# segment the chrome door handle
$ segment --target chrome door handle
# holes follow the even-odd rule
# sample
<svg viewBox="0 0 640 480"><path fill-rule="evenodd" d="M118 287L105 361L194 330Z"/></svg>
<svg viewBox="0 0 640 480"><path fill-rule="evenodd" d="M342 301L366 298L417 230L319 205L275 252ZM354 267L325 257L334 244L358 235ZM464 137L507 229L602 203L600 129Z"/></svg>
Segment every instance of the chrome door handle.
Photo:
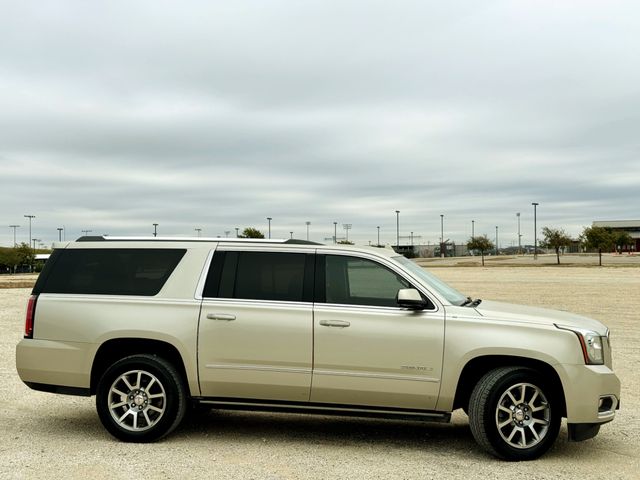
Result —
<svg viewBox="0 0 640 480"><path fill-rule="evenodd" d="M207 319L216 320L228 321L232 321L236 319L236 315L226 314L220 314L210 313L206 315Z"/></svg>
<svg viewBox="0 0 640 480"><path fill-rule="evenodd" d="M335 327L339 327L343 328L348 327L350 326L350 322L341 320L322 320L319 322L321 326Z"/></svg>

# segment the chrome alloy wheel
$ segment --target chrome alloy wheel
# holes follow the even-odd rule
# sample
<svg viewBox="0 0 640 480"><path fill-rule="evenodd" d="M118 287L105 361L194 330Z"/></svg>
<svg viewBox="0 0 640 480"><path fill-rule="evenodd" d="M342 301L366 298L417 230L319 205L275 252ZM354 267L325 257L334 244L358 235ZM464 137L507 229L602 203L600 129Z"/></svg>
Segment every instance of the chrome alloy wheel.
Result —
<svg viewBox="0 0 640 480"><path fill-rule="evenodd" d="M503 440L512 447L520 449L530 448L540 443L545 437L549 428L551 417L551 410L543 391L531 383L519 383L507 389L500 398L497 405L495 419L497 428Z"/></svg>
<svg viewBox="0 0 640 480"><path fill-rule="evenodd" d="M157 377L146 371L140 370L131 370L117 377L110 388L107 400L109 411L113 419L120 427L130 431L144 431L154 426L164 415L167 401L165 389Z"/></svg>

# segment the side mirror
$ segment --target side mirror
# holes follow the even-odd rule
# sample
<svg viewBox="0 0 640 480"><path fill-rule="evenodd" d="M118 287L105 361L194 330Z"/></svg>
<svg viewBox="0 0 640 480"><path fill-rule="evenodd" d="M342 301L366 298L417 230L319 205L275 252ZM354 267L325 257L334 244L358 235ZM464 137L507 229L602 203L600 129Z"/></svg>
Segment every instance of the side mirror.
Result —
<svg viewBox="0 0 640 480"><path fill-rule="evenodd" d="M399 289L397 296L397 303L399 307L415 310L422 310L428 307L428 303L421 295L416 289L410 288L408 289Z"/></svg>

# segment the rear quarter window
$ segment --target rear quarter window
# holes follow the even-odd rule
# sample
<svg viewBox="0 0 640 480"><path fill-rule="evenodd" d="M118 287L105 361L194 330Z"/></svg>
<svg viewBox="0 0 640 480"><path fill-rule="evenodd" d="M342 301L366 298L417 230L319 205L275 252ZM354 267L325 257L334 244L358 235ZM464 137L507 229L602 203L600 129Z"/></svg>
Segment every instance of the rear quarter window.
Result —
<svg viewBox="0 0 640 480"><path fill-rule="evenodd" d="M33 293L91 294L153 296L159 292L186 252L186 249L64 249L56 252L55 259L42 282L37 283Z"/></svg>

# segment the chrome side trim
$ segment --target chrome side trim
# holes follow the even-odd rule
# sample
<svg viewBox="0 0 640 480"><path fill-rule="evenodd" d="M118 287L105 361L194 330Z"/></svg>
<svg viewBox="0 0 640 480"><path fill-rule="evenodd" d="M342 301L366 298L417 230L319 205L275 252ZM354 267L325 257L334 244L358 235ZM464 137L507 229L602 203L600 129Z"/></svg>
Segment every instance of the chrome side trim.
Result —
<svg viewBox="0 0 640 480"><path fill-rule="evenodd" d="M309 368L281 367L264 366L262 365L238 364L205 364L206 368L213 369L236 370L244 370L263 371L277 373L290 373L311 374L313 369Z"/></svg>
<svg viewBox="0 0 640 480"><path fill-rule="evenodd" d="M440 379L425 376L405 375L383 374L368 372L357 372L335 371L330 370L314 369L313 372L314 375L341 376L378 379L390 380L413 381L432 383L439 383Z"/></svg>
<svg viewBox="0 0 640 480"><path fill-rule="evenodd" d="M203 300L203 307L211 308L220 307L235 307L242 308L247 307L270 308L295 308L306 307L310 309L314 304L311 302L302 302L292 301L270 300L241 299L233 298L217 298L205 297Z"/></svg>

